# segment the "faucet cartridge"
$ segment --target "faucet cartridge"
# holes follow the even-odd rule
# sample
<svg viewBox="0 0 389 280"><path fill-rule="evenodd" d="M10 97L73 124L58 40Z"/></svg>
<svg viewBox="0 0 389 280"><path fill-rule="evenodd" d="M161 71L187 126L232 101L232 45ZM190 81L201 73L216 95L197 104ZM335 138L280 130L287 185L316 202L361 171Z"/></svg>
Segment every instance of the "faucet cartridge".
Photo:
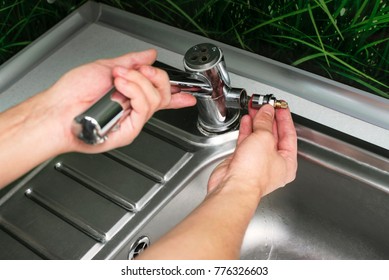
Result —
<svg viewBox="0 0 389 280"><path fill-rule="evenodd" d="M280 100L276 98L273 94L262 95L258 94L253 94L251 100L251 104L252 108L257 109L266 104L270 104L271 105L276 109L287 109L288 107L288 103L284 100Z"/></svg>

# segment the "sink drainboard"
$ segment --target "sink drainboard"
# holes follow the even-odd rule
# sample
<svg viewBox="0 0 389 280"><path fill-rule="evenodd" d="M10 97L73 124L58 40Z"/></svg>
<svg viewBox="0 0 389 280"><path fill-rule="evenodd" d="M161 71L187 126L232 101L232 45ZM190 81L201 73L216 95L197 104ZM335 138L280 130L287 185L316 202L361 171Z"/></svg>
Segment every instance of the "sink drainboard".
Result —
<svg viewBox="0 0 389 280"><path fill-rule="evenodd" d="M38 258L49 259L67 259L90 258L110 243L116 234L125 226L136 228L136 224L132 225L132 220L144 218L143 210L162 189L169 188L169 182L191 158L193 154L170 141L166 141L154 133L143 131L131 145L103 154L90 155L78 154L70 154L62 155L50 161L44 168L19 183L12 192L1 200L0 211L0 247L9 249L0 251L0 259ZM141 246L147 247L149 242L144 238L135 248L135 255Z"/></svg>

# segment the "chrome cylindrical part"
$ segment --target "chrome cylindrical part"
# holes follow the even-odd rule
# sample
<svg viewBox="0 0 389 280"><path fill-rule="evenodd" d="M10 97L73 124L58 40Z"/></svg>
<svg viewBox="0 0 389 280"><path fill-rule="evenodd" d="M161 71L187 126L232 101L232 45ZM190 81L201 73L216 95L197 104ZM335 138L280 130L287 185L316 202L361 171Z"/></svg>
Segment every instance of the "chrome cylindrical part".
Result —
<svg viewBox="0 0 389 280"><path fill-rule="evenodd" d="M115 101L111 100L112 94L117 90L113 87L109 92L105 94L102 98L82 114L76 117L73 122L72 129L73 133L81 140L88 144L98 144L103 142L106 138L107 133L116 125L123 116L124 111L125 111L121 105Z"/></svg>
<svg viewBox="0 0 389 280"><path fill-rule="evenodd" d="M230 78L225 63L223 54L221 49L210 43L204 43L191 47L186 53L184 57L184 67L187 72L202 76L208 81L212 88L211 92L203 94L196 94L197 102L197 106L199 111L198 122L200 130L206 133L221 133L232 129L238 124L240 111L240 96L237 96L241 91L231 89L230 84ZM230 106L227 105L237 102L234 105Z"/></svg>
<svg viewBox="0 0 389 280"><path fill-rule="evenodd" d="M227 108L242 109L246 108L249 100L249 98L245 89L241 88L228 88L226 93L225 94L226 99L225 97L226 106Z"/></svg>

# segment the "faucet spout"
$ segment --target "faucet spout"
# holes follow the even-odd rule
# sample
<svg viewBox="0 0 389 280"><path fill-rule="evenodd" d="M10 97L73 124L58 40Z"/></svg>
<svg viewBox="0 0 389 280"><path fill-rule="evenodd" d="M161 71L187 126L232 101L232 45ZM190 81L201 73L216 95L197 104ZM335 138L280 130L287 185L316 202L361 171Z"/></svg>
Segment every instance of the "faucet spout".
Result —
<svg viewBox="0 0 389 280"><path fill-rule="evenodd" d="M202 76L195 73L190 73L178 70L171 69L169 68L165 68L160 66L160 68L164 69L168 74L171 86L178 88L182 92L188 93L200 97L206 95L211 95L213 90L211 84Z"/></svg>

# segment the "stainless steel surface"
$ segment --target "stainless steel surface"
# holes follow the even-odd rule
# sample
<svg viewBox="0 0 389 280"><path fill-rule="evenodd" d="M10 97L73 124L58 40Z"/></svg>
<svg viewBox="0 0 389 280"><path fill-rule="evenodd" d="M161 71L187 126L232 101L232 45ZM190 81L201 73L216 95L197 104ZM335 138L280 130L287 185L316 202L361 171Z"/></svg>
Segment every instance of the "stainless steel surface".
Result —
<svg viewBox="0 0 389 280"><path fill-rule="evenodd" d="M12 191L0 200L0 226L2 234L7 235L7 244L16 250L2 251L0 258L17 259L32 255L38 258L76 259L81 258L110 258L126 244L131 244L137 230L184 188L187 180L194 178L199 169L218 158L223 156L234 147L235 132L219 137L210 138L192 135L188 132L182 132L178 129L171 129L171 125L154 118L131 145L105 154L97 155L68 154L59 156L51 161L37 173L13 187ZM196 129L196 118L185 124L189 131ZM11 246L8 239L12 239ZM21 246L24 250L17 250Z"/></svg>
<svg viewBox="0 0 389 280"><path fill-rule="evenodd" d="M324 133L316 128L317 124L307 124L297 118L296 122L299 139L299 168L296 180L287 186L263 198L250 224L245 236L241 252L241 259L389 259L389 243L387 236L389 225L387 218L389 211L389 168L388 151L382 150L372 152L352 143L351 139L343 139L332 135L331 130ZM152 243L157 240L200 203L206 194L206 185L210 174L219 161L211 163L190 181L182 192L178 195L141 230L142 234L148 235ZM178 213L175 209L182 209Z"/></svg>
<svg viewBox="0 0 389 280"><path fill-rule="evenodd" d="M141 237L146 236L150 238L151 245L195 208L204 199L208 177L214 166L233 152L237 135L237 130L211 137L204 136L197 129L197 108L157 112L136 140L130 145L105 154L93 155L72 154L62 155L44 164L7 188L7 192L0 199L0 259L127 259L133 244ZM295 182L269 195L262 200L249 227L244 240L241 255L241 259L389 259L389 219L389 158L388 151L294 115L299 137L299 171ZM60 41L65 43L45 51L46 56L27 68L30 72L25 75L13 76L9 79L30 88L40 82L46 87L65 71L64 64L70 68L80 63L104 56L114 56L128 48L127 31L117 32L123 22L123 30L128 27L133 15L93 3L89 3L68 19L77 23L78 28ZM148 28L161 28L157 23L133 17L145 24L140 30L147 32ZM64 21L41 40L53 36L70 22ZM228 46L228 61L232 68L239 71L238 63L230 62L230 57L236 58ZM98 31L117 36L114 44ZM28 51L36 49L32 47L21 54L21 59L33 57ZM240 60L253 60L250 56L237 51ZM175 62L173 57L170 64L176 67L180 57ZM138 40L131 37L132 44L137 44ZM36 42L37 47L47 46ZM22 63L16 57L14 62Z"/></svg>
<svg viewBox="0 0 389 280"><path fill-rule="evenodd" d="M58 258L62 259L85 258L115 258L126 259L133 243L141 236L148 236L152 244L195 208L205 196L208 176L216 164L233 152L237 135L236 131L212 137L193 134L196 129L196 108L175 111L171 110L157 113L133 144L104 155L89 155L73 154L60 156L49 163L32 177L14 187L14 192L2 199L0 211L0 244L10 249L1 252L0 258ZM245 236L241 254L241 259L389 259L389 242L387 238L389 222L386 218L389 211L389 162L387 152L375 153L316 129L314 124L308 126L296 120L299 137L299 172L295 182L269 195L262 200Z"/></svg>

